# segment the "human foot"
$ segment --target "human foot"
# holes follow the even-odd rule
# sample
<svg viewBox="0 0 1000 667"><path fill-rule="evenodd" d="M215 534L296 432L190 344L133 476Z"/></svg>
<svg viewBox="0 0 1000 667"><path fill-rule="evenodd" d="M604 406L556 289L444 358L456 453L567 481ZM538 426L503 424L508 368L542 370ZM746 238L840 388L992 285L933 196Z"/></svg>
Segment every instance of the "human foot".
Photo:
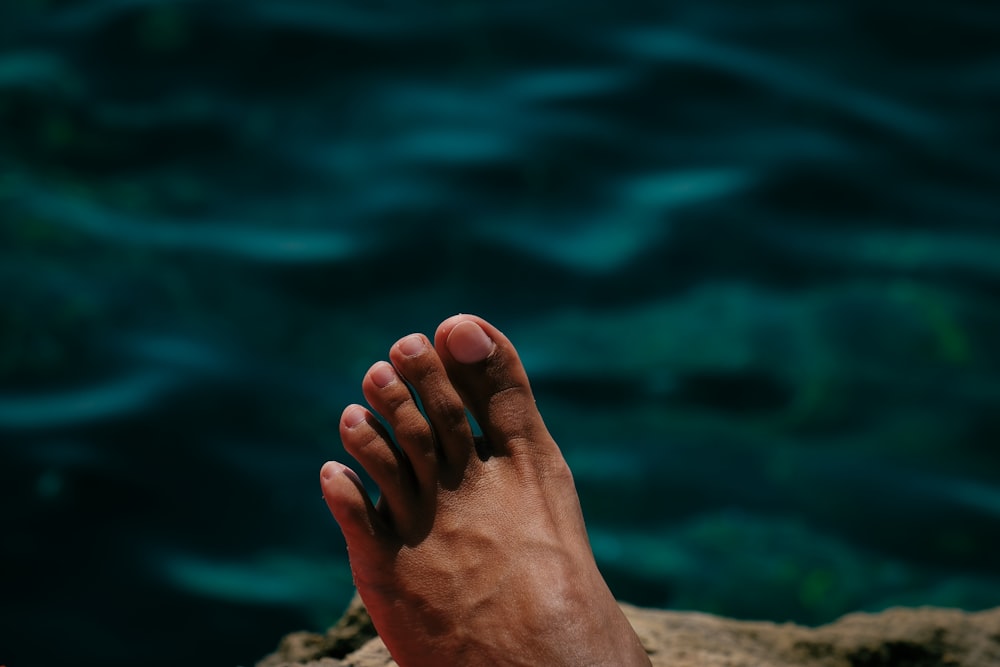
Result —
<svg viewBox="0 0 1000 667"><path fill-rule="evenodd" d="M382 491L377 505L373 505L356 474L341 463L327 462L321 472L322 493L344 534L356 585L384 642L400 667L431 665L649 665L648 657L605 583L593 559L571 473L535 407L527 376L512 345L497 329L478 317L458 314L439 325L433 345L420 333L404 337L389 350L390 363L378 362L365 375L361 389L374 410L388 421L397 443L369 411L357 404L345 408L339 428L345 449L365 468ZM466 407L480 426L484 437L475 440L465 415ZM427 418L419 410L413 395L418 396Z"/></svg>

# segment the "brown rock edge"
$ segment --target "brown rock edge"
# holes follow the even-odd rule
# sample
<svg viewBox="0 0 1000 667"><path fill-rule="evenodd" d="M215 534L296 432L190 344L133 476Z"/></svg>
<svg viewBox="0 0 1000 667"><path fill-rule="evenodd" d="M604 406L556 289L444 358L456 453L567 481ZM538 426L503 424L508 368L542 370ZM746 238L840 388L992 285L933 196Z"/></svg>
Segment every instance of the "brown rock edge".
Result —
<svg viewBox="0 0 1000 667"><path fill-rule="evenodd" d="M938 608L894 608L876 614L851 613L826 626L811 628L790 624L738 621L697 613L644 609L622 603L622 607L638 633L655 667L1000 667L1000 608L977 612ZM302 632L290 634L281 641L278 651L258 663L259 667L392 667L396 665L377 635L357 595L339 622L322 635Z"/></svg>

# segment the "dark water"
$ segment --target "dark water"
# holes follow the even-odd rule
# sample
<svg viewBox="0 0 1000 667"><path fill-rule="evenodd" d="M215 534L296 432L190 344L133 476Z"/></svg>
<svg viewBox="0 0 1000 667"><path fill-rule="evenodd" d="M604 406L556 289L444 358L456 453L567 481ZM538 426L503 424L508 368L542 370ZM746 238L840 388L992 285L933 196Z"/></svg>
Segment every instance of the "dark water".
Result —
<svg viewBox="0 0 1000 667"><path fill-rule="evenodd" d="M0 527L0 665L250 665L290 629L318 629L336 617L352 591L342 541L318 494L318 467L341 453L334 428L342 405L360 399L359 376L398 337L459 312L477 312L499 324L521 348L544 413L575 471L599 561L618 597L642 604L819 624L849 610L927 604L980 608L1000 603L1000 122L1000 11L993 2L402 2L271 0L204 2L5 0L0 6Z"/></svg>

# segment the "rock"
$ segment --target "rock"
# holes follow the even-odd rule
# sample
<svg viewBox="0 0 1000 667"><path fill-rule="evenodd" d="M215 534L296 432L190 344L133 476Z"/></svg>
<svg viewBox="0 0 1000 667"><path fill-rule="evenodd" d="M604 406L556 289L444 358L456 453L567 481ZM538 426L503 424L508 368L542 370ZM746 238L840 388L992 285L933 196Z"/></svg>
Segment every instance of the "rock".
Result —
<svg viewBox="0 0 1000 667"><path fill-rule="evenodd" d="M812 628L790 624L738 621L700 613L647 609L621 604L656 667L1000 667L1000 608L977 612L937 608L896 608L873 614L852 613L828 625ZM342 619L325 634L294 633L283 639L277 652L258 663L258 667L392 667L396 665L375 632L357 595Z"/></svg>
<svg viewBox="0 0 1000 667"><path fill-rule="evenodd" d="M281 641L277 651L258 663L256 667L280 667L284 665L309 665L313 667L334 667L342 665L357 665L356 658L351 657L346 661L340 659L356 654L369 643L379 647L386 658L381 662L363 664L390 664L388 653L380 641L359 595L355 594L343 616L323 635L305 632L296 632L285 636Z"/></svg>
<svg viewBox="0 0 1000 667"><path fill-rule="evenodd" d="M1000 608L974 613L938 608L895 608L876 614L856 613L845 616L830 624L815 629L795 625L730 620L703 614L641 609L622 605L651 656L653 665L746 667L754 666L785 667L819 666L826 667L979 667L1000 666Z"/></svg>

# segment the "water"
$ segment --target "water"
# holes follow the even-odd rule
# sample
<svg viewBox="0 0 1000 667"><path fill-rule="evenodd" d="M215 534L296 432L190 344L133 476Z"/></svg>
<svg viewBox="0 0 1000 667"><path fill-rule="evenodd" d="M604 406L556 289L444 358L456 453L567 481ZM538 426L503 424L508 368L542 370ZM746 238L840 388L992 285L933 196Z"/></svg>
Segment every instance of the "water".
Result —
<svg viewBox="0 0 1000 667"><path fill-rule="evenodd" d="M616 595L640 604L821 624L847 611L913 603L982 608L1000 602L1000 491L999 420L1000 168L995 110L1000 99L999 11L988 3L724 3L338 3L297 0L214 2L8 0L0 9L0 483L4 489L0 663L15 667L56 664L251 664L290 629L319 629L336 618L351 593L343 543L318 494L318 467L341 453L334 428L342 405L360 399L360 374L401 334L426 331L454 312L479 312L519 344L547 420L575 471L596 553Z"/></svg>

